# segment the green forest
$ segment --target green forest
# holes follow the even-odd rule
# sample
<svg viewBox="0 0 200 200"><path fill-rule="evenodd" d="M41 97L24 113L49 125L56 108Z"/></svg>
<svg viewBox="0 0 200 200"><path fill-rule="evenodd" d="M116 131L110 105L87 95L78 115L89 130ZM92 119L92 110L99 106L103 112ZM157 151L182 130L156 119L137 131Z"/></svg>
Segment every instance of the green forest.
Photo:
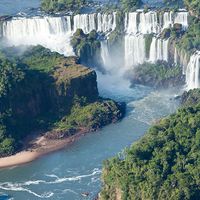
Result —
<svg viewBox="0 0 200 200"><path fill-rule="evenodd" d="M0 142L0 157L6 156L10 155L23 148L23 139L35 131L50 132L58 134L54 136L51 133L51 139L60 134L67 136L77 133L81 127L86 131L94 131L110 123L115 122L122 118L125 110L125 106L112 100L100 98L98 93L96 77L96 73L92 70L78 63L78 59L74 57L65 57L57 53L51 51L40 46L28 48L22 55L17 55L18 49L12 48L4 49L0 55Z"/></svg>
<svg viewBox="0 0 200 200"><path fill-rule="evenodd" d="M103 177L103 189L101 193L101 199L116 199L120 197L125 200L129 199L138 200L154 199L177 200L189 199L194 200L200 199L200 156L199 152L200 144L200 102L198 89L185 95L182 107L174 114L161 120L151 127L142 139L135 143L122 154L104 162ZM197 103L188 105L194 94Z"/></svg>

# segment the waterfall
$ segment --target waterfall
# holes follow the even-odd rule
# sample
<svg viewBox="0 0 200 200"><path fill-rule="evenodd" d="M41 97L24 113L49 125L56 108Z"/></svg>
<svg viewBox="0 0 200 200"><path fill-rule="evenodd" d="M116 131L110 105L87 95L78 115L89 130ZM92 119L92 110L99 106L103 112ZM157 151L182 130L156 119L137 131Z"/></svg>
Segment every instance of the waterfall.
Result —
<svg viewBox="0 0 200 200"><path fill-rule="evenodd" d="M140 64L144 63L145 59L145 40L144 35L140 34L141 35L126 35L125 38L125 65L126 69L130 69L130 67Z"/></svg>
<svg viewBox="0 0 200 200"><path fill-rule="evenodd" d="M116 28L116 13L110 14L103 13L105 14L98 13L97 16L97 31L100 32L105 32L103 33L107 32L112 31Z"/></svg>
<svg viewBox="0 0 200 200"><path fill-rule="evenodd" d="M72 47L70 43L70 40L74 32L80 27L85 33L89 33L90 31L95 30L99 32L108 33L116 28L116 13L108 14L103 14L99 13L97 14L84 14L72 16L65 16L57 17L47 16L43 17L21 18L13 18L12 20L3 22L2 29L2 36L4 40L6 40L8 46L19 45L41 45L52 50L65 55L68 56L74 55Z"/></svg>
<svg viewBox="0 0 200 200"><path fill-rule="evenodd" d="M150 52L149 61L153 63L154 63L159 60L169 61L168 60L168 44L169 40L164 40L159 38L153 37L152 42L150 48Z"/></svg>
<svg viewBox="0 0 200 200"><path fill-rule="evenodd" d="M149 33L159 34L166 28L172 27L177 23L181 24L185 30L188 26L188 13L184 11L173 13L174 12L169 12L159 13L155 11L151 11L147 12L135 11L137 12L131 12L125 15L125 32L129 34L141 33L144 34L151 34Z"/></svg>
<svg viewBox="0 0 200 200"><path fill-rule="evenodd" d="M153 33L157 33L159 32L158 27L159 29L157 17L157 12L151 11L146 13L143 12L139 14L139 24L138 31L141 33L146 34Z"/></svg>
<svg viewBox="0 0 200 200"><path fill-rule="evenodd" d="M200 72L199 74L200 66L200 51L198 51L194 53L190 58L190 60L187 66L186 71L186 81L187 89L192 89L200 87Z"/></svg>
<svg viewBox="0 0 200 200"><path fill-rule="evenodd" d="M108 45L108 41L106 40L102 41L101 42L101 57L103 64L103 65L106 69L108 71L112 70L112 62L110 58Z"/></svg>
<svg viewBox="0 0 200 200"><path fill-rule="evenodd" d="M175 46L174 53L174 62L177 66L178 62L178 59L177 50Z"/></svg>
<svg viewBox="0 0 200 200"><path fill-rule="evenodd" d="M126 66L122 69L118 69L117 71L123 72L130 69L134 66L148 61L154 63L159 60L169 61L169 39L165 40L159 37L160 33L166 28L172 27L177 23L181 24L184 30L188 27L188 14L186 11L172 12L164 12L160 13L155 11L150 11L146 12L139 10L125 14L124 25L124 34L125 32L123 50L119 49L120 53L116 56L112 54L118 50L108 48L108 36L105 41L101 42L101 58L104 66L106 66L106 70L111 71L116 70L116 62L118 67L118 68L122 65ZM60 16L58 17L52 16L22 18L13 18L12 20L6 21L1 24L1 30L2 38L7 42L8 46L19 45L41 45L52 50L68 56L74 55L73 49L70 43L71 37L76 30L80 28L86 33L94 30L107 36L111 32L116 29L116 12L111 13L103 13L81 14L73 16ZM186 68L188 60L186 55L179 52L175 49L174 62L179 63L183 66L183 73L192 74L188 72L190 70L187 66L187 73ZM154 35L150 45L149 60L146 56L145 34L152 34ZM119 62L120 59L123 60L124 64ZM189 66L194 66L190 64L195 61L190 61ZM114 63L112 58L116 58ZM195 60L192 56L191 59ZM187 80L192 80L188 78Z"/></svg>
<svg viewBox="0 0 200 200"><path fill-rule="evenodd" d="M163 26L162 24L163 28L162 26L163 29L168 28L171 26L172 26L173 22L172 17L172 12L165 12L163 15Z"/></svg>
<svg viewBox="0 0 200 200"><path fill-rule="evenodd" d="M176 24L177 23L182 25L184 30L188 27L188 19L187 21L188 17L188 12L177 12L176 14L175 12L174 24Z"/></svg>
<svg viewBox="0 0 200 200"><path fill-rule="evenodd" d="M133 12L133 13L126 14L125 27L125 31L128 33L134 33L134 34L138 32L137 19L138 12L137 14L137 12Z"/></svg>
<svg viewBox="0 0 200 200"><path fill-rule="evenodd" d="M77 14L79 15L75 15L74 18L74 28L73 26L74 32L78 29L82 29L84 31L82 32L88 33L92 31L92 30L96 30L95 21L95 14L89 14L91 15L85 14Z"/></svg>
<svg viewBox="0 0 200 200"><path fill-rule="evenodd" d="M70 16L64 17L45 17L41 18L37 17L31 18L19 18L4 22L3 25L3 35L4 39L6 39L9 46L16 45L37 45L39 44L52 50L67 55L73 55L73 51L70 42L70 38L72 29L71 25Z"/></svg>

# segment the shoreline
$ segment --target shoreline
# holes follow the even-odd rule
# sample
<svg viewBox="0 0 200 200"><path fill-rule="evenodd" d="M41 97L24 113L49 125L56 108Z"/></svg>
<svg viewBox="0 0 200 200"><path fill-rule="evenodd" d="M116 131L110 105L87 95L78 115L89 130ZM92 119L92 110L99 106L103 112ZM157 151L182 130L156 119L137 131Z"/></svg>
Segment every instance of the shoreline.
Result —
<svg viewBox="0 0 200 200"><path fill-rule="evenodd" d="M80 131L73 135L69 137L62 139L48 139L43 136L39 136L32 140L28 143L32 146L13 155L5 157L0 158L0 169L6 169L6 168L18 166L29 163L39 158L52 152L54 152L62 149L66 147L76 141L81 137L87 133L89 133L89 131L84 130L80 130Z"/></svg>

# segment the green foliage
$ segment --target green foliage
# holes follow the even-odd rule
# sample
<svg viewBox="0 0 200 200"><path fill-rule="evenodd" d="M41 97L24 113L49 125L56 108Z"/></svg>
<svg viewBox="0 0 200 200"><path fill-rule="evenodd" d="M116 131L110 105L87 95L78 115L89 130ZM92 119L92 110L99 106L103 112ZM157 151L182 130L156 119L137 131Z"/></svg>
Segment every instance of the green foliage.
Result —
<svg viewBox="0 0 200 200"><path fill-rule="evenodd" d="M182 106L186 107L195 105L200 102L200 89L192 89L194 90L185 91L181 97L181 100Z"/></svg>
<svg viewBox="0 0 200 200"><path fill-rule="evenodd" d="M30 69L37 70L44 72L48 72L49 73L53 71L55 67L63 57L59 54L55 52L51 52L50 50L38 45L39 46L29 48L23 55L21 58L22 62L27 65L28 65Z"/></svg>
<svg viewBox="0 0 200 200"><path fill-rule="evenodd" d="M141 200L152 199L162 199L169 200L186 199L195 200L200 199L200 154L199 150L200 144L200 103L199 105L179 109L177 113L161 120L156 125L152 126L144 137L139 141L134 144L127 150L123 156L119 156L109 160L104 163L103 178L103 189L101 193L101 199L117 199L117 195L119 198L119 191L117 194L116 189L120 190L121 199Z"/></svg>
<svg viewBox="0 0 200 200"><path fill-rule="evenodd" d="M6 58L2 58L1 60L0 58L0 75L1 73L0 80L0 99L3 96L7 95L8 93L16 83L22 80L24 76L24 74L21 69L17 67L17 64L9 62Z"/></svg>
<svg viewBox="0 0 200 200"><path fill-rule="evenodd" d="M100 43L97 39L98 36L95 30L92 31L88 34L83 34L85 33L81 30L83 29L77 29L73 36L71 40L71 43L76 54L76 55L80 57L80 62L84 64L91 65L99 66L100 64L100 60L98 57L100 54Z"/></svg>
<svg viewBox="0 0 200 200"><path fill-rule="evenodd" d="M178 42L178 46L180 49L184 49L186 51L191 52L193 50L199 50L200 48L200 23L199 19L195 18L191 18L189 24L190 24L188 30L186 32Z"/></svg>
<svg viewBox="0 0 200 200"><path fill-rule="evenodd" d="M84 104L85 100L81 100L81 103L76 101L74 102L76 102L72 108L71 111L70 115L69 115L65 117L59 122L56 125L59 130L65 130L65 131L69 129L78 129L83 128L89 130L95 130L101 128L101 127L113 122L117 121L118 119L122 118L123 114L122 107L118 104L115 102L111 100L106 100L100 99L100 100L90 104Z"/></svg>
<svg viewBox="0 0 200 200"><path fill-rule="evenodd" d="M146 57L149 58L150 50L150 48L153 36L152 34L148 34L146 35L145 36L145 47Z"/></svg>
<svg viewBox="0 0 200 200"><path fill-rule="evenodd" d="M184 0L185 5L191 10L189 11L192 11L194 15L199 16L200 16L200 4L199 0Z"/></svg>
<svg viewBox="0 0 200 200"><path fill-rule="evenodd" d="M86 1L84 0L42 0L41 5L42 9L45 11L50 12L54 12L66 10L79 10L84 4L85 6Z"/></svg>
<svg viewBox="0 0 200 200"><path fill-rule="evenodd" d="M30 48L22 54L18 54L16 49L7 49L0 53L0 139L0 157L10 155L14 153L22 147L22 141L27 135L39 130L47 131L55 127L55 123L58 122L57 131L64 131L67 136L82 128L89 130L100 128L100 127L119 119L123 114L116 102L109 100L103 100L99 99L96 79L96 75L94 71L77 63L76 57L65 57L40 46ZM86 36L83 34L89 42L96 39L96 32L92 32ZM53 134L54 128L51 133Z"/></svg>
<svg viewBox="0 0 200 200"><path fill-rule="evenodd" d="M124 11L133 11L138 8L138 7L142 5L142 1L140 0L121 0L119 1L121 5L121 6Z"/></svg>
<svg viewBox="0 0 200 200"><path fill-rule="evenodd" d="M91 99L87 98L87 102L92 101L98 97L98 93L95 88L96 84L96 80L91 78L91 82L88 75L85 80L84 75L89 73L92 71L75 63L75 59L65 57L39 46L28 49L23 55L14 55L15 50L10 48L1 53L0 60L0 74L1 72L0 81L0 156L11 155L20 145L20 141L30 132L40 128L47 129L51 123L55 122L61 116L65 115L70 111L70 107L72 103L74 94L85 96L90 95ZM79 81L70 82L71 79L77 79L80 77L88 82L88 86L81 90L76 85ZM64 84L68 85L64 88L63 88ZM94 84L91 88L90 84ZM5 57L8 56L9 60ZM43 123L40 121L46 121ZM96 77L94 73L94 78Z"/></svg>
<svg viewBox="0 0 200 200"><path fill-rule="evenodd" d="M180 66L170 66L169 64L160 61L155 64L147 63L142 64L138 66L134 69L133 73L130 78L131 79L133 83L135 83L154 86L155 87L164 87L172 85L181 84L182 76L182 70Z"/></svg>

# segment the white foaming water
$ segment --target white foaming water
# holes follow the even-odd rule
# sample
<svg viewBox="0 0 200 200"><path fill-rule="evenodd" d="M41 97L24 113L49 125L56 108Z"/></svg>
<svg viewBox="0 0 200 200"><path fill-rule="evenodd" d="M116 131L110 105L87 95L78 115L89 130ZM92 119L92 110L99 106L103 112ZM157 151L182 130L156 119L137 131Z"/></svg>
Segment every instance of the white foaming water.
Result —
<svg viewBox="0 0 200 200"><path fill-rule="evenodd" d="M20 184L16 184L8 183L9 182L0 184L0 189L7 191L25 192L26 192L35 196L35 197L42 198L49 198L53 196L55 194L52 192L46 192L42 194L40 194L36 193L31 190L21 186Z"/></svg>
<svg viewBox="0 0 200 200"><path fill-rule="evenodd" d="M146 34L153 33L157 33L160 31L158 30L159 26L158 25L157 12L152 11L145 13L143 12L139 14L139 24L138 31L141 33Z"/></svg>
<svg viewBox="0 0 200 200"><path fill-rule="evenodd" d="M134 34L138 32L137 18L138 14L137 12L133 12L128 14L126 12L125 17L125 31L128 33L134 33Z"/></svg>
<svg viewBox="0 0 200 200"><path fill-rule="evenodd" d="M173 24L172 16L172 12L165 12L163 15L163 29L168 28Z"/></svg>
<svg viewBox="0 0 200 200"><path fill-rule="evenodd" d="M42 184L59 184L64 182L73 181L79 181L84 178L93 177L94 179L97 175L101 174L101 170L98 168L94 168L90 174L87 174L70 177L65 177L61 178L54 174L46 175L46 176L51 178L55 178L56 179L52 181L40 180L31 180L24 182L20 183L16 183L8 182L0 183L0 189L7 191L26 192L35 196L35 197L42 198L49 198L53 196L55 194L52 192L45 192L41 194L39 194L35 192L28 188L26 187L30 186ZM70 192L76 193L72 190L68 189L67 188L65 192L72 191Z"/></svg>
<svg viewBox="0 0 200 200"><path fill-rule="evenodd" d="M3 23L3 37L6 39L9 46L16 45L37 45L39 44L52 50L67 55L74 55L73 50L70 44L70 38L72 34L72 30L70 20L70 16L66 17L49 17L37 18L39 17L31 18L19 18Z"/></svg>
<svg viewBox="0 0 200 200"><path fill-rule="evenodd" d="M137 12L132 12L125 15L125 29L126 33L131 34L140 33L144 34L148 34L152 33L157 34L161 33L162 30L166 28L172 27L177 23L181 24L185 30L188 26L188 13L184 11L178 12L175 13L171 12L158 13L157 11L141 12L135 11Z"/></svg>
<svg viewBox="0 0 200 200"><path fill-rule="evenodd" d="M128 69L133 66L144 63L145 59L146 59L145 52L145 40L144 35L126 35L125 38L125 68Z"/></svg>
<svg viewBox="0 0 200 200"><path fill-rule="evenodd" d="M96 30L96 25L95 21L96 17L96 14L77 14L79 15L75 15L74 18L74 32L79 28L83 30L83 32L88 33L92 31L92 30Z"/></svg>
<svg viewBox="0 0 200 200"><path fill-rule="evenodd" d="M199 74L200 66L200 51L198 51L194 53L190 58L190 60L187 66L186 71L186 80L187 90L192 89L200 87L200 72Z"/></svg>
<svg viewBox="0 0 200 200"><path fill-rule="evenodd" d="M109 14L103 13L105 14L98 13L97 16L97 30L98 32L102 32L107 33L105 32L113 31L116 27L116 13L114 12L113 14Z"/></svg>
<svg viewBox="0 0 200 200"><path fill-rule="evenodd" d="M146 62L150 62L154 63L160 60L169 61L169 39L163 39L159 38L160 33L166 28L173 27L177 23L181 24L184 30L188 27L188 13L185 11L180 11L175 13L171 12L167 12L161 13L154 11L150 11L145 13L144 11L135 11L137 12L125 13L125 21L124 23L126 35L125 38L125 47L124 51L125 57L125 65L126 69L131 69L131 67ZM149 58L146 57L145 38L145 34L154 34L150 47ZM177 57L176 60L177 62Z"/></svg>
<svg viewBox="0 0 200 200"><path fill-rule="evenodd" d="M167 39L168 40L163 40L159 38L153 37L152 42L150 48L150 52L149 61L155 63L156 61L161 60L168 61L168 44L169 40Z"/></svg>
<svg viewBox="0 0 200 200"><path fill-rule="evenodd" d="M55 17L44 17L22 18L13 18L12 20L4 22L2 26L2 36L6 41L8 46L27 45L41 45L52 50L52 51L56 51L67 56L75 55L74 54L72 47L70 43L70 40L74 32L80 27L86 34L93 30L97 30L98 32L102 32L107 33L114 30L116 26L116 13L108 14L103 14L97 13L99 14L86 14L76 15L73 17L69 16Z"/></svg>
<svg viewBox="0 0 200 200"><path fill-rule="evenodd" d="M175 12L174 24L176 24L177 23L182 25L184 30L188 27L188 12L177 12L176 14Z"/></svg>
<svg viewBox="0 0 200 200"><path fill-rule="evenodd" d="M109 52L108 41L106 40L102 41L101 42L101 57L103 62L103 66L105 67L108 72L112 71L113 67L112 66L111 56L110 58Z"/></svg>

